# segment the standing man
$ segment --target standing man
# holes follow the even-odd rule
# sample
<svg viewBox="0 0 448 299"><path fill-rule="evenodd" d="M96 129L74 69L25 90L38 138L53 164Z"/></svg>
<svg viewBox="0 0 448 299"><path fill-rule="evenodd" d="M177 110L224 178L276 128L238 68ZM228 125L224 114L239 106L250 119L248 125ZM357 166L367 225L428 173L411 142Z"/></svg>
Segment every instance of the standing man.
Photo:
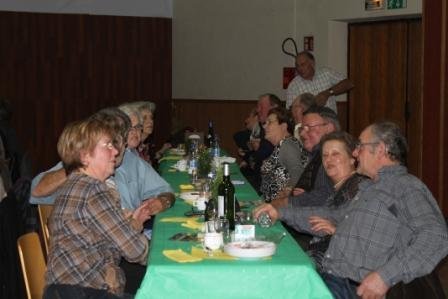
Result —
<svg viewBox="0 0 448 299"><path fill-rule="evenodd" d="M426 186L417 178L409 174L404 166L407 152L407 143L398 126L389 122L379 122L369 126L361 133L355 155L359 161L358 172L372 178L360 184L358 193L352 201L336 210L332 210L326 207L293 207L276 209L269 205L260 206L254 213L255 218L262 212L267 212L273 220L280 219L299 230L311 231L309 217L315 215L331 220L336 226L336 230L324 255L322 276L335 298L383 298L402 289L404 294L419 292L419 298L442 298L440 286L430 274L436 266L448 253L448 236L446 223L434 198Z"/></svg>
<svg viewBox="0 0 448 299"><path fill-rule="evenodd" d="M317 104L322 106L326 106L337 112L335 97L336 96L347 92L354 87L352 82L341 74L328 68L315 68L315 60L313 55L307 51L302 51L297 55L295 64L298 74L290 83L286 92L286 99L287 97L286 107L289 108L296 97L301 94L307 92L315 95Z"/></svg>

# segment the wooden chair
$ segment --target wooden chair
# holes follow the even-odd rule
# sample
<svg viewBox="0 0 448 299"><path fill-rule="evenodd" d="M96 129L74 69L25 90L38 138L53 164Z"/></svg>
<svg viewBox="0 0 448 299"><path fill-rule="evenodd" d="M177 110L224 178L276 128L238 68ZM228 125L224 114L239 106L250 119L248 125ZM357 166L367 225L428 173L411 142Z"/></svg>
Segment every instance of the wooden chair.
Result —
<svg viewBox="0 0 448 299"><path fill-rule="evenodd" d="M28 299L42 299L45 284L44 277L46 266L40 241L38 233L33 232L32 233L28 233L18 238L17 243L21 266L25 283L27 296Z"/></svg>
<svg viewBox="0 0 448 299"><path fill-rule="evenodd" d="M43 240L44 242L45 256L48 256L49 250L49 238L50 238L48 226L48 218L50 217L53 207L52 205L38 205L38 210Z"/></svg>

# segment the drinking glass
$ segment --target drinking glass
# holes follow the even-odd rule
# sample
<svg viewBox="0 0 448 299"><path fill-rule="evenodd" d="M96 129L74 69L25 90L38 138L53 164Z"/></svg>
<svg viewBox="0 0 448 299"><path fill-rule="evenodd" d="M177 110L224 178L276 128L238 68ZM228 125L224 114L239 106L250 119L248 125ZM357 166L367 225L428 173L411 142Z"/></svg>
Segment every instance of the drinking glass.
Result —
<svg viewBox="0 0 448 299"><path fill-rule="evenodd" d="M224 218L220 217L222 218L218 218L214 221L215 227L216 232L221 233L222 233L225 244L226 243L228 242L230 238L229 227L229 223L228 219Z"/></svg>
<svg viewBox="0 0 448 299"><path fill-rule="evenodd" d="M267 212L264 212L259 215L257 220L259 224L262 228L268 228L272 226L272 220Z"/></svg>

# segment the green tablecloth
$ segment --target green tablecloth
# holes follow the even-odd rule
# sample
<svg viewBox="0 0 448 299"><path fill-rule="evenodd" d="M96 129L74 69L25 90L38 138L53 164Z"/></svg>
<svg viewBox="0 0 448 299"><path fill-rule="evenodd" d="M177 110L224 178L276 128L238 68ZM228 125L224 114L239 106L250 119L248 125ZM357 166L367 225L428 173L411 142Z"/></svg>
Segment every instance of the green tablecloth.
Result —
<svg viewBox="0 0 448 299"><path fill-rule="evenodd" d="M194 263L178 263L165 257L162 252L167 249L182 249L186 252L190 252L191 248L195 244L191 242L172 241L168 238L179 232L194 232L182 226L178 223L160 222L164 217L184 216L184 212L192 208L179 197L174 206L156 217L151 244L147 272L138 292L136 298L226 298L332 298L327 288L315 270L311 261L289 234L280 243L275 254L271 259L259 260L205 260ZM245 184L235 186L237 199L241 201L259 199L258 195L242 176L236 165L231 165L231 180L244 180ZM161 174L172 186L179 193L179 185L190 182L187 173L168 171L170 165L174 163L171 159L160 164ZM268 234L281 233L286 230L278 223L264 232ZM257 226L257 233L264 233L262 229Z"/></svg>

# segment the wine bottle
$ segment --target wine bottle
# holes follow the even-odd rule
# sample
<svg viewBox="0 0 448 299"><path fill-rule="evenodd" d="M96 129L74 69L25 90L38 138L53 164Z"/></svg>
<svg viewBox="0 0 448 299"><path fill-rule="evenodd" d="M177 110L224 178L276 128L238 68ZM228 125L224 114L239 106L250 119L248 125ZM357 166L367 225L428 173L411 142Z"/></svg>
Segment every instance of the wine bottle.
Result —
<svg viewBox="0 0 448 299"><path fill-rule="evenodd" d="M218 217L224 217L228 219L230 231L235 229L235 189L230 179L230 168L228 163L224 163L223 179L218 188Z"/></svg>
<svg viewBox="0 0 448 299"><path fill-rule="evenodd" d="M213 122L210 120L209 119L208 128L208 132L206 136L204 141L205 145L206 146L210 148L211 147L213 142L214 134Z"/></svg>

